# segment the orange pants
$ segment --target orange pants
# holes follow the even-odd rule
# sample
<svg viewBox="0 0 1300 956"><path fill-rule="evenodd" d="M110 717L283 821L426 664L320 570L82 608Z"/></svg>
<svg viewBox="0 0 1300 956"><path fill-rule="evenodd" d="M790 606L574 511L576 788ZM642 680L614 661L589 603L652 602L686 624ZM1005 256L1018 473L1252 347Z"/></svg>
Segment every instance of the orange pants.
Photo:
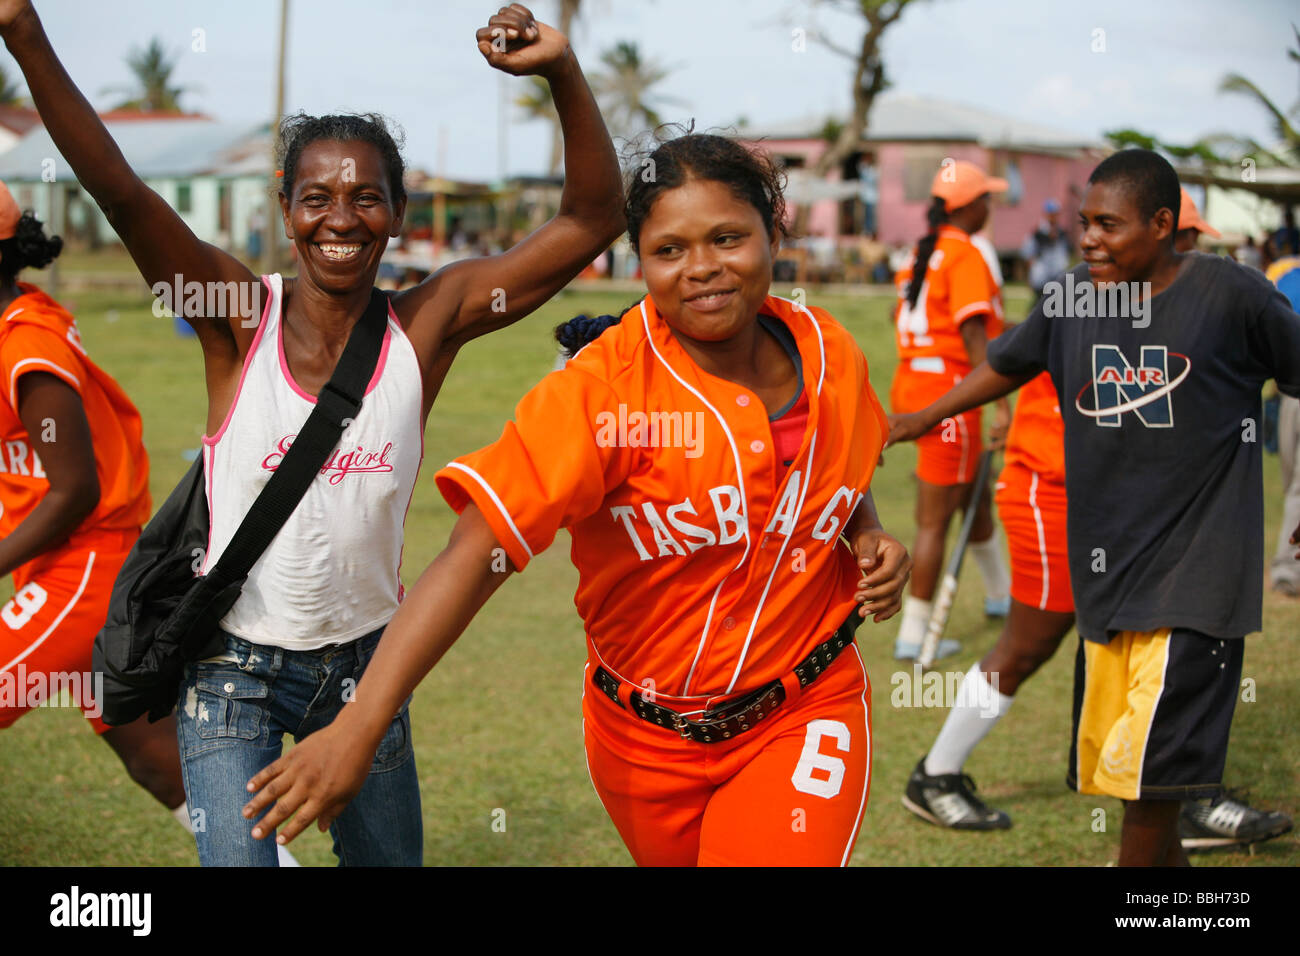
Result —
<svg viewBox="0 0 1300 956"><path fill-rule="evenodd" d="M34 706L56 704L61 689L67 689L75 704L81 709L98 735L110 729L101 719L102 710L94 697L95 683L91 674L92 647L95 636L103 626L114 581L140 531L102 532L79 534L62 548L41 556L14 571L15 596L0 609L0 729L6 728Z"/></svg>
<svg viewBox="0 0 1300 956"><path fill-rule="evenodd" d="M982 409L976 408L943 421L916 442L918 451L917 478L940 487L973 482L982 448ZM891 389L891 409L896 414L909 414L923 410L958 384L969 369L944 360L945 372L915 372L906 360L898 367Z"/></svg>
<svg viewBox="0 0 1300 956"><path fill-rule="evenodd" d="M860 827L869 788L871 746L868 678L855 645L844 650L828 670L801 693L792 681L797 697L788 697L763 726L720 743L701 744L645 721L619 706L589 682L596 663L590 663L585 673L583 708L587 761L593 785L636 863L653 866L735 865L845 866ZM660 696L655 703L686 712L674 699Z"/></svg>
<svg viewBox="0 0 1300 956"><path fill-rule="evenodd" d="M1067 613L1074 611L1067 552L1066 500L1064 487L1019 464L1008 464L999 476L995 496L999 519L1005 531L1008 547L1012 580L1011 595L1022 604L1042 610Z"/></svg>

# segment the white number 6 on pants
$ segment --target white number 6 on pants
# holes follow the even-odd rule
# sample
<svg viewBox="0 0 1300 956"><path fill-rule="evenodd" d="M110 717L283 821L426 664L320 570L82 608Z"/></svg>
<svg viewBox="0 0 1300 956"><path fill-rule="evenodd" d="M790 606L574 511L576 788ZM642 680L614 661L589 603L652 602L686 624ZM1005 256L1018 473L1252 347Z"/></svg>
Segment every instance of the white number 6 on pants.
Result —
<svg viewBox="0 0 1300 956"><path fill-rule="evenodd" d="M791 782L795 789L804 793L829 799L839 794L845 771L844 760L819 752L823 736L835 739L837 750L847 754L850 749L850 731L843 722L833 720L819 719L810 722L806 728L805 743L797 765L791 778ZM821 771L826 776L813 776L814 769Z"/></svg>

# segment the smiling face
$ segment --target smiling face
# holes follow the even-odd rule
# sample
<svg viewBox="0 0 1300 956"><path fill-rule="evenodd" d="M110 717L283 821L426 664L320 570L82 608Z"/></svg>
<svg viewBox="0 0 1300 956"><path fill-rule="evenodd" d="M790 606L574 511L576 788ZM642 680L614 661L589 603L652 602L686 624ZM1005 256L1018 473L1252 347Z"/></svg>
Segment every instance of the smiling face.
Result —
<svg viewBox="0 0 1300 956"><path fill-rule="evenodd" d="M1092 280L1099 283L1127 282L1148 280L1169 250L1173 219L1171 210L1161 207L1150 220L1144 218L1126 182L1114 180L1090 184L1084 194L1079 213L1082 232L1080 248Z"/></svg>
<svg viewBox="0 0 1300 956"><path fill-rule="evenodd" d="M679 334L700 342L720 342L731 338L752 326L771 285L773 259L779 247L779 237L769 236L762 217L753 205L737 197L727 185L713 180L690 179L678 187L664 191L655 200L639 234L638 249L648 292L667 323Z"/></svg>
<svg viewBox="0 0 1300 956"><path fill-rule="evenodd" d="M362 141L317 140L304 148L297 163L291 196L279 194L287 237L295 243L303 275L324 291L341 292L372 283L388 238L399 236L406 202L394 199L382 156L374 146Z"/></svg>

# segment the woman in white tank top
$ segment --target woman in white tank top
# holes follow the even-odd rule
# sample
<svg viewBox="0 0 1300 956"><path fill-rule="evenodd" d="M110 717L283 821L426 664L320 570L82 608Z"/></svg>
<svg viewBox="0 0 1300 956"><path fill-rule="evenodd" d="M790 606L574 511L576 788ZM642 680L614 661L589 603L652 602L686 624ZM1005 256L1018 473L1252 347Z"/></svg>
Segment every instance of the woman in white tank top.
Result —
<svg viewBox="0 0 1300 956"><path fill-rule="evenodd" d="M623 231L618 162L593 98L566 38L516 4L491 17L475 40L491 66L514 75L541 75L549 81L565 134L566 179L559 214L505 254L452 263L413 288L392 296L382 353L359 414L284 528L252 570L239 600L222 621L227 653L189 666L179 694L178 727L189 807L204 811L196 837L204 865L276 865L276 844L250 836L255 822L242 817L248 779L279 756L284 732L300 739L330 722L350 696L402 594L398 576L403 521L421 459L424 422L454 357L464 342L524 317L558 291ZM257 277L233 256L197 239L179 216L140 180L58 61L33 9L22 3L0 17L0 33L25 74L33 99L55 144L116 229L151 287L194 326L203 350L209 405L203 452L212 531L203 566L213 566L305 419L367 304L387 241L401 233L406 201L399 150L379 116L288 117L280 127L281 212L301 266L298 278ZM420 807L406 705L402 705L353 804L330 828L342 864L419 864L423 858Z"/></svg>

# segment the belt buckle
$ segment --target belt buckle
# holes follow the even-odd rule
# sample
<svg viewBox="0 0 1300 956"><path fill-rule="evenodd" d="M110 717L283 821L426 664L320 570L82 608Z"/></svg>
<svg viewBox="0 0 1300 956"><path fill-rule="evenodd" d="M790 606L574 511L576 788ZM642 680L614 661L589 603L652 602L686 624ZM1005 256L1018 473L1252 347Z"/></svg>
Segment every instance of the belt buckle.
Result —
<svg viewBox="0 0 1300 956"><path fill-rule="evenodd" d="M679 713L673 712L673 718L674 728L678 731L681 739L686 740L693 739L690 733L690 727L687 721Z"/></svg>

